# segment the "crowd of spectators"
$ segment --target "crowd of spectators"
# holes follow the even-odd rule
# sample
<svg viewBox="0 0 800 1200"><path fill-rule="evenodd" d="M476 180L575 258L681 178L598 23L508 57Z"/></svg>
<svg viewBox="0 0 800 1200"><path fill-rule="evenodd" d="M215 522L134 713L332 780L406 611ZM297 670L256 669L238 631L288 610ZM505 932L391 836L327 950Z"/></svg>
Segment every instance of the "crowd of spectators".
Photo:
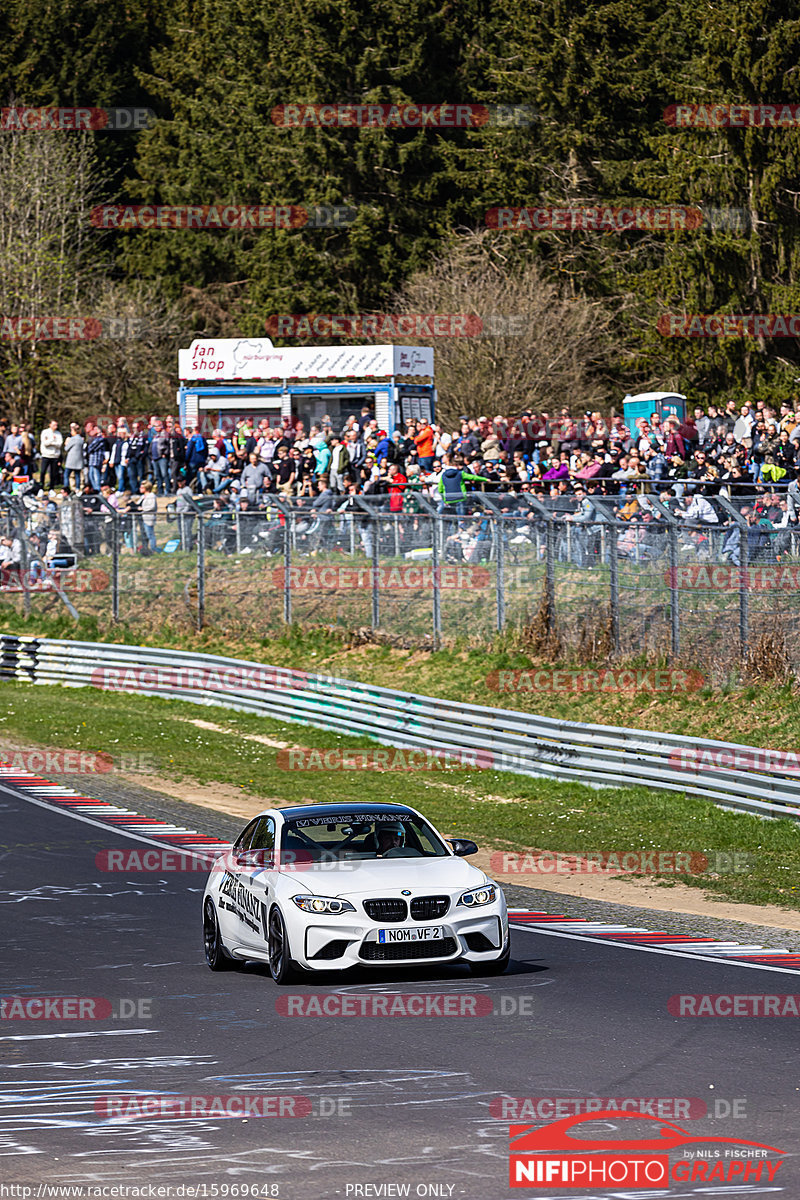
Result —
<svg viewBox="0 0 800 1200"><path fill-rule="evenodd" d="M388 435L368 407L335 425L328 416L307 430L299 420L238 420L234 430L182 430L176 418L152 416L148 421L71 424L66 436L52 420L35 439L26 425L0 420L3 460L0 492L14 491L25 478L35 479L50 499L80 493L90 509L99 500L139 517L148 548L156 549L155 527L159 496L177 496L179 512L201 494L217 497L216 508L265 509L275 494L320 512L340 510L354 496L385 496L390 512L417 511L420 495L460 515L470 510L470 491L491 492L506 511L524 504L526 494L537 497L572 521L588 526L594 521L595 503L608 496L619 519L659 520L656 508L648 505L647 496L656 496L696 525L718 523L720 510L711 501L720 494L738 505L752 523L782 529L796 526L800 507L800 414L792 403L728 402L724 408L696 406L683 421L653 413L628 427L619 415L606 420L599 412L522 413L518 418L462 416L454 430L421 418Z"/></svg>

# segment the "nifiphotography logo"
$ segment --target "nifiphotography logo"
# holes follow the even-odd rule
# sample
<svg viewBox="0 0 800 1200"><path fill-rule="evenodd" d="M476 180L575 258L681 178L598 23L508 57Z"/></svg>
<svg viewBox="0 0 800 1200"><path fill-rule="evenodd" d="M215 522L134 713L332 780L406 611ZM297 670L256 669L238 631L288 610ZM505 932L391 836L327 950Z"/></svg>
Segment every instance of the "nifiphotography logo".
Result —
<svg viewBox="0 0 800 1200"><path fill-rule="evenodd" d="M667 1189L671 1183L700 1182L714 1184L730 1183L748 1185L772 1182L782 1164L769 1158L785 1153L772 1146L739 1138L695 1135L679 1126L639 1113L608 1110L585 1115L573 1115L545 1126L510 1125L510 1164L509 1183L511 1187L548 1188L624 1187L630 1189ZM574 1127L605 1120L618 1124L626 1119L650 1123L652 1136L619 1139L570 1136Z"/></svg>

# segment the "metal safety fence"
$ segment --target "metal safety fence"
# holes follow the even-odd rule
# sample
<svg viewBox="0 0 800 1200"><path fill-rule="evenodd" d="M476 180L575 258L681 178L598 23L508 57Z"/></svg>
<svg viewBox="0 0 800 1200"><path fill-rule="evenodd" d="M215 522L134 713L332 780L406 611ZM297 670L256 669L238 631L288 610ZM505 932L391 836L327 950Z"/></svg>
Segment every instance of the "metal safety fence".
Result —
<svg viewBox="0 0 800 1200"><path fill-rule="evenodd" d="M718 805L770 817L800 818L800 761L798 755L678 735L563 721L505 709L484 707L373 686L341 678L273 667L260 663L166 649L0 635L0 680L23 680L42 685L88 686L108 691L178 699L273 717L282 721L299 722L353 736L362 735L377 743L440 755L473 766L601 786L641 785L709 799Z"/></svg>
<svg viewBox="0 0 800 1200"><path fill-rule="evenodd" d="M711 676L731 674L764 631L780 631L793 667L800 668L800 529L783 498L769 512L715 497L707 520L693 520L675 500L643 496L621 509L616 497L593 497L587 505L568 495L544 501L527 494L472 494L460 505L444 508L422 495L400 510L391 497L333 496L322 503L268 496L257 504L214 497L179 498L147 515L134 506L123 510L102 496L84 496L60 502L0 496L0 526L5 562L0 554L1 598L30 614L66 605L72 616L92 616L102 623L122 621L151 635L159 627L212 629L238 638L275 636L288 625L379 631L406 644L487 644L500 630L534 630L552 637L561 650L590 662L618 655L693 659Z"/></svg>

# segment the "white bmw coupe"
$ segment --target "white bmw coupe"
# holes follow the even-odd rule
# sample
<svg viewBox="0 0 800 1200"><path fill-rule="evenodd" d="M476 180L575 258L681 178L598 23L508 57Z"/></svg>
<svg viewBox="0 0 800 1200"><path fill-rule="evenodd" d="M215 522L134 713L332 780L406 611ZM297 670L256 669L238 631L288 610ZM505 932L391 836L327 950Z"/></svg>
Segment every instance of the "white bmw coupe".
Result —
<svg viewBox="0 0 800 1200"><path fill-rule="evenodd" d="M276 983L287 983L299 972L426 962L438 963L462 961L477 975L501 974L509 963L510 943L505 898L500 887L463 857L476 852L476 843L463 839L444 839L418 812L406 806L389 804L317 804L264 811L249 823L232 847L212 868L203 897L203 925L206 962L212 970L223 970L237 960L251 959L266 962Z"/></svg>

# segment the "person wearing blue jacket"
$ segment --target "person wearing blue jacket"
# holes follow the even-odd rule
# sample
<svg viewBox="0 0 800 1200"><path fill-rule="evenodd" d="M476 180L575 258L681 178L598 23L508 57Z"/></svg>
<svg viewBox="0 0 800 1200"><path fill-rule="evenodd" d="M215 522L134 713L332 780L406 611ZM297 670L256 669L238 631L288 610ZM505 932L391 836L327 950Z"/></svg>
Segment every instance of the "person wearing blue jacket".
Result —
<svg viewBox="0 0 800 1200"><path fill-rule="evenodd" d="M199 426L194 426L192 434L187 443L185 464L187 471L187 483L191 483L196 477L198 491L203 492L209 487L205 472L205 468L208 458L208 447L206 438L202 435Z"/></svg>

